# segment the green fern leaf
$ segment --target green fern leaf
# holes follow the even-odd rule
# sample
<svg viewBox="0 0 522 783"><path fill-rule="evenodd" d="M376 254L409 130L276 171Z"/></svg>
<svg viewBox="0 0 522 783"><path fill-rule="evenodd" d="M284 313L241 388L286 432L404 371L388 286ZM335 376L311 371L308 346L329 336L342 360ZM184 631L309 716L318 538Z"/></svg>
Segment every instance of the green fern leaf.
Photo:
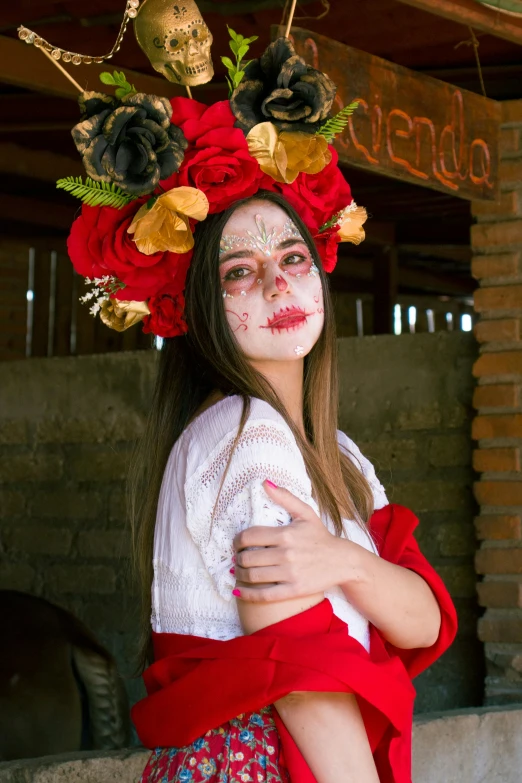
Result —
<svg viewBox="0 0 522 783"><path fill-rule="evenodd" d="M349 116L353 114L360 102L355 101L343 108L343 109L333 117L328 120L321 126L317 132L317 135L323 135L329 144L334 140L336 136L342 133L348 123Z"/></svg>
<svg viewBox="0 0 522 783"><path fill-rule="evenodd" d="M115 183L97 182L88 177L84 183L81 176L75 177L71 176L57 180L56 187L59 189L63 189L72 195L82 200L83 203L89 206L108 206L121 209L135 198L124 193Z"/></svg>

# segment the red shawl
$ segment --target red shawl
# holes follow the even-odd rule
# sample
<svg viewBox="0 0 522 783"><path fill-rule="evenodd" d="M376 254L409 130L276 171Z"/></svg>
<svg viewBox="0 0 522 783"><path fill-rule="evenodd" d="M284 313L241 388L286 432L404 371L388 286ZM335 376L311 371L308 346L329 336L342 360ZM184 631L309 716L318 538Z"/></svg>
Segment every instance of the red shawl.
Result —
<svg viewBox="0 0 522 783"><path fill-rule="evenodd" d="M307 611L250 635L222 641L177 634L153 634L155 661L143 674L148 696L133 706L132 715L140 739L145 747L182 747L240 714L257 710L294 691L355 692L367 732L381 783L411 783L411 735L415 690L410 680L430 665L449 647L455 636L457 624L455 609L440 578L421 553L412 533L419 521L407 508L392 504L374 513L369 524L381 556L391 562L415 571L427 581L439 603L442 619L438 641L429 648L402 650L389 644L374 626L370 631L370 652L348 634L346 624L335 616L328 599ZM275 715L286 765L293 783L316 783L313 775L282 721Z"/></svg>

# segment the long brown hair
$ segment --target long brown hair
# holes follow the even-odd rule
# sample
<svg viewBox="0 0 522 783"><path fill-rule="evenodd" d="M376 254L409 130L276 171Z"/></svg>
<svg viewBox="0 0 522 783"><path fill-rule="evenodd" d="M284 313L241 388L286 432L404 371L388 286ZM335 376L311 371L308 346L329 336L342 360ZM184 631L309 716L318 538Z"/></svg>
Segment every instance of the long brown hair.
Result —
<svg viewBox="0 0 522 783"><path fill-rule="evenodd" d="M132 528L134 562L140 581L143 600L144 643L142 664L146 657L145 647L150 636L151 587L153 576L153 541L158 499L163 475L171 449L189 422L214 391L242 396L243 406L238 438L248 417L251 397L264 400L280 413L292 431L302 454L321 512L330 515L338 535L342 533L342 517L355 519L365 527L373 511L373 497L371 488L359 469L339 448L337 440L338 398L338 373L334 315L327 279L310 233L294 209L278 194L262 191L251 198L240 201L224 212L210 216L196 227L194 252L188 275L185 293L188 334L165 340L161 349L155 389L145 432L135 451L129 482L129 509ZM252 367L240 349L229 327L224 310L219 271L219 246L224 227L236 208L253 200L269 201L284 210L303 236L319 269L324 294L324 326L318 341L305 359L303 399L305 438L295 425L268 380Z"/></svg>

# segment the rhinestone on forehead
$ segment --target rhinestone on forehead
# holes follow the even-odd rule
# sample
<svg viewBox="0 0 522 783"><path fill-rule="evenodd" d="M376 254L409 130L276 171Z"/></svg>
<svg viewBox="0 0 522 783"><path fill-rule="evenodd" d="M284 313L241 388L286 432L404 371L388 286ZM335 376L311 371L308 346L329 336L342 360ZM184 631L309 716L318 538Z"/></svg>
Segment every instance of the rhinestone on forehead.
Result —
<svg viewBox="0 0 522 783"><path fill-rule="evenodd" d="M300 239L304 241L302 236L293 222L289 218L285 223L281 231L277 232L275 227L268 233L264 220L261 215L255 215L254 219L258 230L258 234L247 231L248 236L228 235L223 236L220 243L220 254L231 251L237 247L243 247L254 250L260 250L265 256L270 256L280 243L290 238Z"/></svg>

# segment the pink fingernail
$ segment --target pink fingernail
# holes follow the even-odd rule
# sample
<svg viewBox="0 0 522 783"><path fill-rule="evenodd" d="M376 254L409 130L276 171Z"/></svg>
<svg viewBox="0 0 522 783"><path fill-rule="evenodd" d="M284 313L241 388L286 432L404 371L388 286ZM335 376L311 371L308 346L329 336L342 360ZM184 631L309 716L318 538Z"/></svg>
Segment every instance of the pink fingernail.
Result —
<svg viewBox="0 0 522 783"><path fill-rule="evenodd" d="M233 595L237 597L240 597L241 593L239 589L235 588L232 592Z"/></svg>
<svg viewBox="0 0 522 783"><path fill-rule="evenodd" d="M235 574L235 568L233 567L228 571L232 574Z"/></svg>
<svg viewBox="0 0 522 783"><path fill-rule="evenodd" d="M273 488L276 488L277 490L278 486L276 484L271 481L267 479L266 478L265 482L267 485Z"/></svg>

